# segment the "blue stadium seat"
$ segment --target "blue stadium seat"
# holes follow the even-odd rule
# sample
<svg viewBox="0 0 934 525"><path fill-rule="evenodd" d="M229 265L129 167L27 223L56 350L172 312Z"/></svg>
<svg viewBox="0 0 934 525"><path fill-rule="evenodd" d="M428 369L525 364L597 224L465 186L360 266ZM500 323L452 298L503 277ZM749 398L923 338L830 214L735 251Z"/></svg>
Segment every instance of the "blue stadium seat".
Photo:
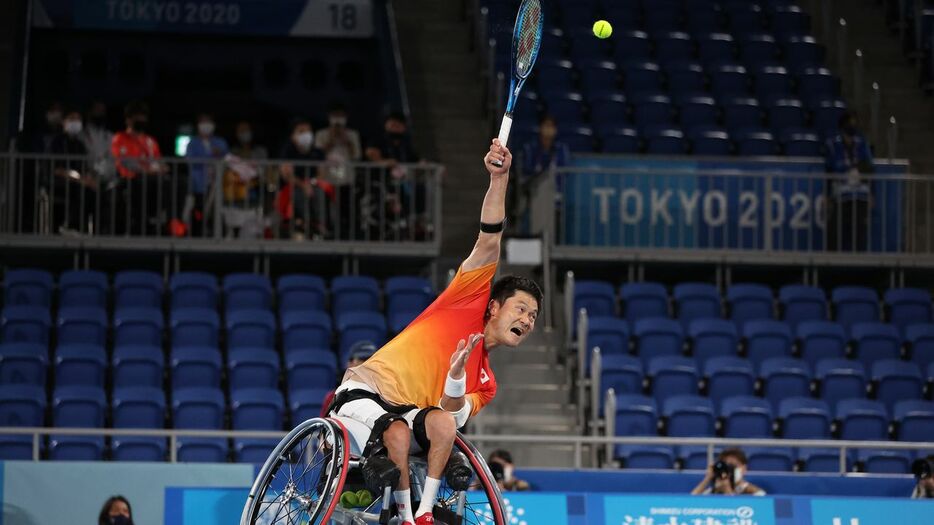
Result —
<svg viewBox="0 0 934 525"><path fill-rule="evenodd" d="M651 9L644 9L644 26L651 32L655 33L665 31L673 31L679 29L681 26L682 17L681 6L676 4L666 4L663 2L654 2Z"/></svg>
<svg viewBox="0 0 934 525"><path fill-rule="evenodd" d="M697 127L711 127L717 125L719 117L719 109L713 97L708 95L707 94L687 94L677 97L677 101L679 110L679 120L683 129L690 130Z"/></svg>
<svg viewBox="0 0 934 525"><path fill-rule="evenodd" d="M689 326L690 322L696 319L707 318L721 318L721 308L719 291L714 285L706 283L679 283L673 289L673 298L676 306L677 316L685 327Z"/></svg>
<svg viewBox="0 0 934 525"><path fill-rule="evenodd" d="M730 309L730 318L734 320L739 328L742 328L747 321L773 318L773 300L772 291L765 285L749 283L731 285L727 288L726 295L727 303Z"/></svg>
<svg viewBox="0 0 934 525"><path fill-rule="evenodd" d="M299 349L310 348L329 348L332 336L332 319L325 311L309 310L292 310L281 315L281 325L283 336L283 346L286 353Z"/></svg>
<svg viewBox="0 0 934 525"><path fill-rule="evenodd" d="M4 277L4 305L8 307L13 306L31 306L40 307L47 310L51 304L51 297L54 280L51 274L47 271L35 269L12 269L5 272Z"/></svg>
<svg viewBox="0 0 934 525"><path fill-rule="evenodd" d="M558 139L566 144L571 152L576 153L593 153L595 145L593 130L587 126L579 125L581 126L565 126L560 129L558 133Z"/></svg>
<svg viewBox="0 0 934 525"><path fill-rule="evenodd" d="M225 405L223 392L217 388L192 387L176 389L172 393L172 412L175 429L184 429L218 430L223 428ZM183 462L226 462L228 451L227 439L221 438L203 438L182 436L177 439L177 460Z"/></svg>
<svg viewBox="0 0 934 525"><path fill-rule="evenodd" d="M628 107L626 103L626 99L623 95L614 93L589 98L591 122L598 130L624 125L629 121Z"/></svg>
<svg viewBox="0 0 934 525"><path fill-rule="evenodd" d="M796 35L805 34L810 30L810 17L799 6L791 4L777 4L772 6L770 16L770 23L771 29L775 34L784 35L788 35L792 34Z"/></svg>
<svg viewBox="0 0 934 525"><path fill-rule="evenodd" d="M289 397L292 426L297 425L302 422L312 418L320 417L323 402L330 390L326 388L305 388L291 391Z"/></svg>
<svg viewBox="0 0 934 525"><path fill-rule="evenodd" d="M695 437L714 436L715 430L715 416L712 402L709 398L693 395L676 395L666 399L663 406L663 415L666 419L667 436L678 437Z"/></svg>
<svg viewBox="0 0 934 525"><path fill-rule="evenodd" d="M251 463L258 466L264 463L278 443L278 440L272 439L238 439L234 441L234 458L237 463Z"/></svg>
<svg viewBox="0 0 934 525"><path fill-rule="evenodd" d="M702 363L711 358L723 356L737 356L738 337L735 325L730 321L714 318L698 318L689 323L688 334L692 341L692 353L695 359Z"/></svg>
<svg viewBox="0 0 934 525"><path fill-rule="evenodd" d="M926 323L908 326L905 331L905 339L910 345L911 355L912 361L922 366L925 366L930 363L934 363L934 323Z"/></svg>
<svg viewBox="0 0 934 525"><path fill-rule="evenodd" d="M751 85L751 79L744 65L732 64L725 64L710 65L707 69L711 84L711 92L718 98L733 96L747 96Z"/></svg>
<svg viewBox="0 0 934 525"><path fill-rule="evenodd" d="M55 356L55 380L56 386L98 386L104 384L107 361L106 353L103 346L83 344L63 344L57 348Z"/></svg>
<svg viewBox="0 0 934 525"><path fill-rule="evenodd" d="M921 399L923 391L923 380L921 370L916 364L895 359L883 359L874 362L871 368L871 376L874 386L875 398L885 404L887 408L891 410L897 401L909 399Z"/></svg>
<svg viewBox="0 0 934 525"><path fill-rule="evenodd" d="M664 70L669 91L673 94L682 94L703 92L706 88L706 79L703 66L696 62L688 60L681 60L664 64Z"/></svg>
<svg viewBox="0 0 934 525"><path fill-rule="evenodd" d="M279 430L283 427L284 407L284 401L280 392L276 389L243 389L231 391L232 428L236 430ZM277 440L256 439L241 439L234 439L234 457L237 462L252 463L263 463L276 444Z"/></svg>
<svg viewBox="0 0 934 525"><path fill-rule="evenodd" d="M335 354L327 349L308 349L294 351L286 355L285 361L288 391L291 392L302 389L314 388L321 389L333 389L336 385L338 365Z"/></svg>
<svg viewBox="0 0 934 525"><path fill-rule="evenodd" d="M615 434L621 436L657 436L657 426L658 414L657 405L654 399L639 395L618 395L615 417Z"/></svg>
<svg viewBox="0 0 934 525"><path fill-rule="evenodd" d="M772 130L779 133L790 128L801 128L806 126L807 115L802 101L794 98L780 98L772 101L767 110L769 125Z"/></svg>
<svg viewBox="0 0 934 525"><path fill-rule="evenodd" d="M563 30L558 28L546 28L543 30L539 53L544 56L563 57L566 53L566 44Z"/></svg>
<svg viewBox="0 0 934 525"><path fill-rule="evenodd" d="M17 384L25 384L45 387L48 363L48 354L47 349L40 345L33 343L6 343L0 345L0 385Z"/></svg>
<svg viewBox="0 0 934 525"><path fill-rule="evenodd" d="M172 345L176 347L183 346L202 346L219 347L219 333L220 321L216 310L205 308L181 308L172 311L170 320Z"/></svg>
<svg viewBox="0 0 934 525"><path fill-rule="evenodd" d="M861 361L868 369L878 360L889 359L899 359L901 354L901 340L897 328L892 325L876 322L857 322L850 327L851 338L854 342L855 358Z"/></svg>
<svg viewBox="0 0 934 525"><path fill-rule="evenodd" d="M927 290L916 288L887 289L884 294L884 300L889 310L889 316L890 322L897 326L904 335L908 326L912 325L932 322L932 315L931 294Z"/></svg>
<svg viewBox="0 0 934 525"><path fill-rule="evenodd" d="M577 315L580 309L586 309L589 317L604 316L612 316L616 315L616 299L613 287L610 283L602 281L590 281L583 280L575 282L574 295L574 320L576 328Z"/></svg>
<svg viewBox="0 0 934 525"><path fill-rule="evenodd" d="M421 312L415 311L394 311L388 313L387 318L389 331L393 334L397 334L403 331L409 324L416 319Z"/></svg>
<svg viewBox="0 0 934 525"><path fill-rule="evenodd" d="M804 397L789 397L793 395L790 391L788 397L784 397L778 405L778 414L782 421L782 437L789 439L829 439L831 416L827 403L821 400Z"/></svg>
<svg viewBox="0 0 934 525"><path fill-rule="evenodd" d="M660 92L641 92L632 95L629 97L633 105L633 110L634 122L639 126L643 127L657 125L663 125L672 123L675 112L673 104L668 96Z"/></svg>
<svg viewBox="0 0 934 525"><path fill-rule="evenodd" d="M642 393L644 377L642 363L636 358L629 355L606 355L601 358L602 367L600 377L601 394L599 398L599 411L602 416L605 397L605 391L612 388L619 395L638 395Z"/></svg>
<svg viewBox="0 0 934 525"><path fill-rule="evenodd" d="M758 67L752 66L752 74L754 81L754 90L757 96L762 99L767 99L784 96L790 96L792 93L793 79L785 67L773 65L763 65Z"/></svg>
<svg viewBox="0 0 934 525"><path fill-rule="evenodd" d="M57 318L57 339L60 344L87 344L103 346L107 343L107 332L108 322L104 309L96 308L67 307L59 310Z"/></svg>
<svg viewBox="0 0 934 525"><path fill-rule="evenodd" d="M284 314L288 312L313 310L322 312L325 308L326 286L324 281L320 276L303 274L288 274L280 277L277 282L278 304L280 313Z"/></svg>
<svg viewBox="0 0 934 525"><path fill-rule="evenodd" d="M231 389L254 388L277 388L280 368L278 355L275 350L268 348L239 347L230 350L228 356L228 381Z"/></svg>
<svg viewBox="0 0 934 525"><path fill-rule="evenodd" d="M839 450L822 448L802 448L798 450L798 456L804 472L840 473L840 454ZM845 458L845 468L847 472L851 471L853 467L851 454L847 454Z"/></svg>
<svg viewBox="0 0 934 525"><path fill-rule="evenodd" d="M113 318L114 340L114 346L133 344L140 344L162 346L164 323L163 315L161 310L153 307L125 307L115 310Z"/></svg>
<svg viewBox="0 0 934 525"><path fill-rule="evenodd" d="M615 317L600 316L588 318L587 343L588 348L584 349L588 353L587 364L587 370L590 370L590 355L593 348L599 347L603 356L629 353L629 326L625 320Z"/></svg>
<svg viewBox="0 0 934 525"><path fill-rule="evenodd" d="M631 60L648 60L652 55L652 42L650 41L647 33L643 31L630 29L621 31L619 35L614 37L615 42L614 57L618 62L625 62Z"/></svg>
<svg viewBox="0 0 934 525"><path fill-rule="evenodd" d="M268 277L249 273L233 273L224 277L222 284L224 289L226 310L228 313L241 310L270 310L272 305L272 286Z"/></svg>
<svg viewBox="0 0 934 525"><path fill-rule="evenodd" d="M340 335L339 354L341 363L347 362L349 350L353 344L359 341L367 340L379 347L385 343L387 334L387 325L385 319L381 313L364 311L347 313L337 319L337 328Z"/></svg>
<svg viewBox="0 0 934 525"><path fill-rule="evenodd" d="M724 63L733 62L736 57L736 45L732 36L728 33L708 33L695 35L697 41L698 55L703 63L710 65ZM708 69L708 72L717 71L717 66L712 69Z"/></svg>
<svg viewBox="0 0 934 525"><path fill-rule="evenodd" d="M646 145L646 153L660 155L684 155L688 153L689 145L685 138L683 131L679 128L668 125L650 125L645 127L643 135Z"/></svg>
<svg viewBox="0 0 934 525"><path fill-rule="evenodd" d="M708 451L706 446L678 446L676 449L676 455L680 461L680 466L682 470L705 470L710 463L708 460ZM715 447L714 452L714 457L719 453L720 449Z"/></svg>
<svg viewBox="0 0 934 525"><path fill-rule="evenodd" d="M614 448L614 459L620 460L623 468L642 469L669 469L674 468L675 457L670 447L662 446L632 445L619 445Z"/></svg>
<svg viewBox="0 0 934 525"><path fill-rule="evenodd" d="M730 132L750 128L758 128L762 122L763 113L756 98L741 96L728 96L721 99L721 105L723 109L724 125L732 131Z"/></svg>
<svg viewBox="0 0 934 525"><path fill-rule="evenodd" d="M559 133L565 133L570 129L583 125L584 101L582 94L565 90L550 90L542 92L542 97L544 100L548 113L560 123Z"/></svg>
<svg viewBox="0 0 934 525"><path fill-rule="evenodd" d="M601 131L601 136L602 150L604 153L625 154L634 154L639 152L641 148L641 141L638 132L635 128L627 126L619 126L609 129L605 129Z"/></svg>
<svg viewBox="0 0 934 525"><path fill-rule="evenodd" d="M377 282L374 278L367 276L340 276L333 279L331 284L332 300L332 311L334 316L339 319L344 312L356 312L367 311L374 312L379 311L379 287Z"/></svg>
<svg viewBox="0 0 934 525"><path fill-rule="evenodd" d="M108 284L106 274L97 271L87 270L73 270L63 272L59 278L59 299L58 303L60 308L70 308L75 307L105 309L107 305L107 298Z"/></svg>
<svg viewBox="0 0 934 525"><path fill-rule="evenodd" d="M810 396L811 371L807 363L798 359L777 357L764 360L760 368L760 375L763 385L763 396L772 403L773 407L778 407L780 402L786 398L796 396Z"/></svg>
<svg viewBox="0 0 934 525"><path fill-rule="evenodd" d="M574 87L574 71L571 61L559 59L550 59L546 58L537 64L535 76L539 86L547 87L556 91L571 91ZM578 52L578 48L586 45L590 45L594 39L576 39L571 40L572 50ZM592 52L597 49L588 49L589 53L584 53L580 56L588 56L593 57L597 55Z"/></svg>
<svg viewBox="0 0 934 525"><path fill-rule="evenodd" d="M272 349L275 345L275 317L269 310L238 310L229 313L226 320L227 330L227 345L229 349L246 347L267 348Z"/></svg>
<svg viewBox="0 0 934 525"><path fill-rule="evenodd" d="M880 319L878 294L870 288L859 286L841 286L834 289L831 296L835 312L836 321L843 325L849 331L854 323L865 322L878 322Z"/></svg>
<svg viewBox="0 0 934 525"><path fill-rule="evenodd" d="M386 280L385 288L387 304L387 312L391 313L395 311L407 311L420 313L432 303L434 296L431 284L427 279L419 277L397 276Z"/></svg>
<svg viewBox="0 0 934 525"><path fill-rule="evenodd" d="M693 34L701 33L718 32L724 28L725 20L720 8L716 3L705 0L685 0L685 11L688 15L686 21L686 29Z"/></svg>
<svg viewBox="0 0 934 525"><path fill-rule="evenodd" d="M698 394L699 373L693 359L685 357L668 355L656 357L649 360L646 369L646 374L651 380L651 389L659 404L664 405L666 399L672 396Z"/></svg>
<svg viewBox="0 0 934 525"><path fill-rule="evenodd" d="M799 324L796 332L799 342L800 356L809 363L816 363L823 359L832 358L845 358L847 340L843 326L837 323L825 321L804 321Z"/></svg>
<svg viewBox="0 0 934 525"><path fill-rule="evenodd" d="M910 472L911 457L908 451L894 450L860 449L857 453L857 460L863 464L863 470L868 473L877 474L906 474Z"/></svg>
<svg viewBox="0 0 934 525"><path fill-rule="evenodd" d="M766 400L748 395L741 395L724 398L720 406L720 416L723 422L724 437L739 438L771 438L773 434L772 425L773 416L771 407Z"/></svg>
<svg viewBox="0 0 934 525"><path fill-rule="evenodd" d="M747 360L732 356L722 356L709 359L704 365L703 369L707 387L707 395L717 404L729 397L737 396L750 395L754 393L756 378L751 364Z"/></svg>
<svg viewBox="0 0 934 525"><path fill-rule="evenodd" d="M741 156L771 156L779 154L779 144L775 137L771 132L760 129L750 129L746 130L739 130L733 133L737 146L737 153Z"/></svg>
<svg viewBox="0 0 934 525"><path fill-rule="evenodd" d="M823 156L823 145L818 134L806 129L785 129L781 134L780 138L785 155L797 157L819 157Z"/></svg>
<svg viewBox="0 0 934 525"><path fill-rule="evenodd" d="M810 66L820 66L824 61L825 50L812 35L787 35L781 39L782 50L784 59L787 64L794 68L798 68Z"/></svg>
<svg viewBox="0 0 934 525"><path fill-rule="evenodd" d="M731 31L736 34L740 34L752 32L757 33L763 31L765 20L760 6L756 3L736 2L725 4L728 21L728 26Z"/></svg>
<svg viewBox="0 0 934 525"><path fill-rule="evenodd" d="M888 413L884 404L878 401L852 398L840 400L836 406L835 416L838 423L840 439L853 440L884 441L888 439L888 430L889 424Z"/></svg>
<svg viewBox="0 0 934 525"><path fill-rule="evenodd" d="M44 427L44 413L46 405L46 395L42 386L26 384L10 384L2 383L0 387L0 427ZM16 435L0 435L0 458L7 460L30 460L33 456L33 445L31 436Z"/></svg>
<svg viewBox="0 0 934 525"><path fill-rule="evenodd" d="M166 403L165 394L161 388L137 386L114 388L112 414L114 428L121 428L164 429ZM164 461L166 450L166 440L160 437L118 436L113 439L113 459L117 461Z"/></svg>
<svg viewBox="0 0 934 525"><path fill-rule="evenodd" d="M726 129L714 127L710 128L695 128L689 131L689 137L691 141L693 154L697 155L714 156L728 156L733 154L733 145L730 136Z"/></svg>
<svg viewBox="0 0 934 525"><path fill-rule="evenodd" d="M222 361L220 352L216 347L204 346L183 346L173 348L170 356L171 376L173 389L192 387L219 387L221 380Z"/></svg>
<svg viewBox="0 0 934 525"><path fill-rule="evenodd" d="M217 310L217 302L218 286L215 275L199 272L181 272L175 274L170 278L169 285L171 296L170 307L173 311L178 308L203 308Z"/></svg>
<svg viewBox="0 0 934 525"><path fill-rule="evenodd" d="M650 358L667 355L682 355L684 339L682 326L676 321L666 318L647 318L638 320L634 325L633 332L636 339L636 353L642 360L646 364Z"/></svg>
<svg viewBox="0 0 934 525"><path fill-rule="evenodd" d="M780 49L775 39L771 34L765 33L747 33L739 37L740 58L744 63L752 65L754 64L773 63L777 60L780 54Z"/></svg>
<svg viewBox="0 0 934 525"><path fill-rule="evenodd" d="M805 67L797 72L796 76L799 96L804 99L829 98L838 96L840 92L840 82L839 78L833 75L830 70L822 67Z"/></svg>
<svg viewBox="0 0 934 525"><path fill-rule="evenodd" d="M750 447L745 450L748 460L748 469L758 472L760 471L769 472L791 472L794 466L795 460L791 450L785 448L769 447Z"/></svg>
<svg viewBox="0 0 934 525"><path fill-rule="evenodd" d="M894 420L897 424L897 439L904 441L930 441L930 437L934 434L934 402L919 400L903 400L896 403L893 410Z"/></svg>
<svg viewBox="0 0 934 525"><path fill-rule="evenodd" d="M153 308L161 310L163 305L163 277L155 272L130 270L117 272L114 278L114 307L117 311L127 308Z"/></svg>
<svg viewBox="0 0 934 525"><path fill-rule="evenodd" d="M834 135L839 131L839 118L848 110L845 101L834 98L819 98L810 104L810 108L812 115L813 126L817 132L826 138Z"/></svg>
<svg viewBox="0 0 934 525"><path fill-rule="evenodd" d="M779 299L782 309L782 318L788 322L795 330L801 321L814 321L827 319L826 295L820 288L803 285L785 285L779 291Z"/></svg>
<svg viewBox="0 0 934 525"><path fill-rule="evenodd" d="M836 406L841 400L866 397L867 377L865 368L860 362L839 358L828 358L817 361L815 368L815 377L818 381L821 397L831 406Z"/></svg>
<svg viewBox="0 0 934 525"><path fill-rule="evenodd" d="M47 347L49 340L49 330L51 323L50 316L47 307L31 306L5 306L0 317L0 328L2 332L0 340L5 343L36 343Z"/></svg>
<svg viewBox="0 0 934 525"><path fill-rule="evenodd" d="M662 89L663 83L663 76L659 64L650 61L638 60L633 60L622 64L623 83L626 93L631 96L640 95L644 93L657 93Z"/></svg>
<svg viewBox="0 0 934 525"><path fill-rule="evenodd" d="M161 347L139 344L141 345L121 345L115 347L112 360L113 378L114 387L145 386L162 388L163 382L163 376L165 365L165 361Z"/></svg>
<svg viewBox="0 0 934 525"><path fill-rule="evenodd" d="M56 388L52 396L52 424L56 427L103 428L107 406L106 396L102 387L96 386L64 386ZM50 440L50 460L74 460L93 461L102 459L104 444L104 438L100 436L65 436L51 435Z"/></svg>
<svg viewBox="0 0 934 525"><path fill-rule="evenodd" d="M695 46L689 34L679 31L664 31L653 34L653 40L655 48L655 54L656 58L659 62L666 63L678 60L688 60L694 57L695 51Z"/></svg>
<svg viewBox="0 0 934 525"><path fill-rule="evenodd" d="M790 357L792 353L792 346L793 340L790 329L787 323L768 319L759 319L746 322L743 328L743 337L745 341L745 353L749 360L757 367L766 359L774 357Z"/></svg>

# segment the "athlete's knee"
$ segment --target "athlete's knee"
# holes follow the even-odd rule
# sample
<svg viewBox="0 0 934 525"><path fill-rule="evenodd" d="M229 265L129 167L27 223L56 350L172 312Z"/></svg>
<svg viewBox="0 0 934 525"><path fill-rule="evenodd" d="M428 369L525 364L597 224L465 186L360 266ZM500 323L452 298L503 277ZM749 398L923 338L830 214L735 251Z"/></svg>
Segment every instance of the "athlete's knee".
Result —
<svg viewBox="0 0 934 525"><path fill-rule="evenodd" d="M430 439L435 440L453 440L456 432L456 424L453 414L444 410L435 410L427 415L426 424Z"/></svg>
<svg viewBox="0 0 934 525"><path fill-rule="evenodd" d="M387 427L383 434L383 442L387 449L391 451L399 451L408 452L410 445L410 430L405 421L395 421Z"/></svg>

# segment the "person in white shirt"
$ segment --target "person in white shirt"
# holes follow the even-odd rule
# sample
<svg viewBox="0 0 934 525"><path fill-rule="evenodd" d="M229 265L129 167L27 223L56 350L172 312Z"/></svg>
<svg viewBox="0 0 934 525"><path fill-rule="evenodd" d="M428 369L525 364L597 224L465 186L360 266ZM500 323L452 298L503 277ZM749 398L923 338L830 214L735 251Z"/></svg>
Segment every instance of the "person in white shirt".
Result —
<svg viewBox="0 0 934 525"><path fill-rule="evenodd" d="M745 479L748 461L744 452L737 448L730 448L724 450L720 453L716 462L708 467L706 475L691 492L692 495L742 495L763 496L767 493L759 487L749 482Z"/></svg>

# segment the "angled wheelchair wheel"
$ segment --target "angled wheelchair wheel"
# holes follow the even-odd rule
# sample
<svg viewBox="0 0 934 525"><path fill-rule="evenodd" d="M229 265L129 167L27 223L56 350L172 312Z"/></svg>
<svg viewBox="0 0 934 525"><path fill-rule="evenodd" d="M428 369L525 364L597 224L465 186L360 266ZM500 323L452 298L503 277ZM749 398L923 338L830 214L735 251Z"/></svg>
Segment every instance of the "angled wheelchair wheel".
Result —
<svg viewBox="0 0 934 525"><path fill-rule="evenodd" d="M473 471L474 488L466 493L459 492L449 486L446 480L442 479L435 505L436 522L452 525L507 525L509 518L499 488L483 457L471 443L458 433L455 440L455 448L466 456Z"/></svg>
<svg viewBox="0 0 934 525"><path fill-rule="evenodd" d="M261 469L251 489L241 517L241 525L314 525L327 523L337 504L346 478L349 462L348 439L346 430L340 422L316 418L303 422L289 433L276 447Z"/></svg>

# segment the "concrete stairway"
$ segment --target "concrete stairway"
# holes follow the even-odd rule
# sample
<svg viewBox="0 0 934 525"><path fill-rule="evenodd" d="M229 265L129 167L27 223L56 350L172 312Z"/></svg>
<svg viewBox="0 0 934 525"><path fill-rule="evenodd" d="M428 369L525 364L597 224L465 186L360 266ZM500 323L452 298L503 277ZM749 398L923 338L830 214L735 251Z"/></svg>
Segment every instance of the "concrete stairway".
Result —
<svg viewBox="0 0 934 525"><path fill-rule="evenodd" d="M934 149L930 148L934 141L934 100L924 95L918 84L915 67L904 56L898 37L890 31L886 24L882 4L874 0L848 0L844 2L834 2L833 20L845 19L847 23L848 47L852 52L859 48L863 52L865 68L863 91L865 100L857 109L860 115L862 126L868 131L870 116L868 101L869 86L875 81L879 83L882 96L880 134L880 144L875 145L877 156L888 155L884 132L890 116L895 116L898 123L898 136L897 157L910 159L913 173L934 174ZM844 81L844 96L852 103L854 96L853 82ZM833 42L824 41L829 48ZM852 68L852 64L847 64L846 68Z"/></svg>
<svg viewBox="0 0 934 525"><path fill-rule="evenodd" d="M480 205L488 183L488 176L482 164L482 158L488 148L489 126L482 107L484 85L478 73L478 57L476 51L471 49L471 35L465 14L465 7L462 1L406 0L394 2L405 79L411 110L415 142L422 156L445 164L447 170L443 188L443 254L463 258L468 253L476 239Z"/></svg>

